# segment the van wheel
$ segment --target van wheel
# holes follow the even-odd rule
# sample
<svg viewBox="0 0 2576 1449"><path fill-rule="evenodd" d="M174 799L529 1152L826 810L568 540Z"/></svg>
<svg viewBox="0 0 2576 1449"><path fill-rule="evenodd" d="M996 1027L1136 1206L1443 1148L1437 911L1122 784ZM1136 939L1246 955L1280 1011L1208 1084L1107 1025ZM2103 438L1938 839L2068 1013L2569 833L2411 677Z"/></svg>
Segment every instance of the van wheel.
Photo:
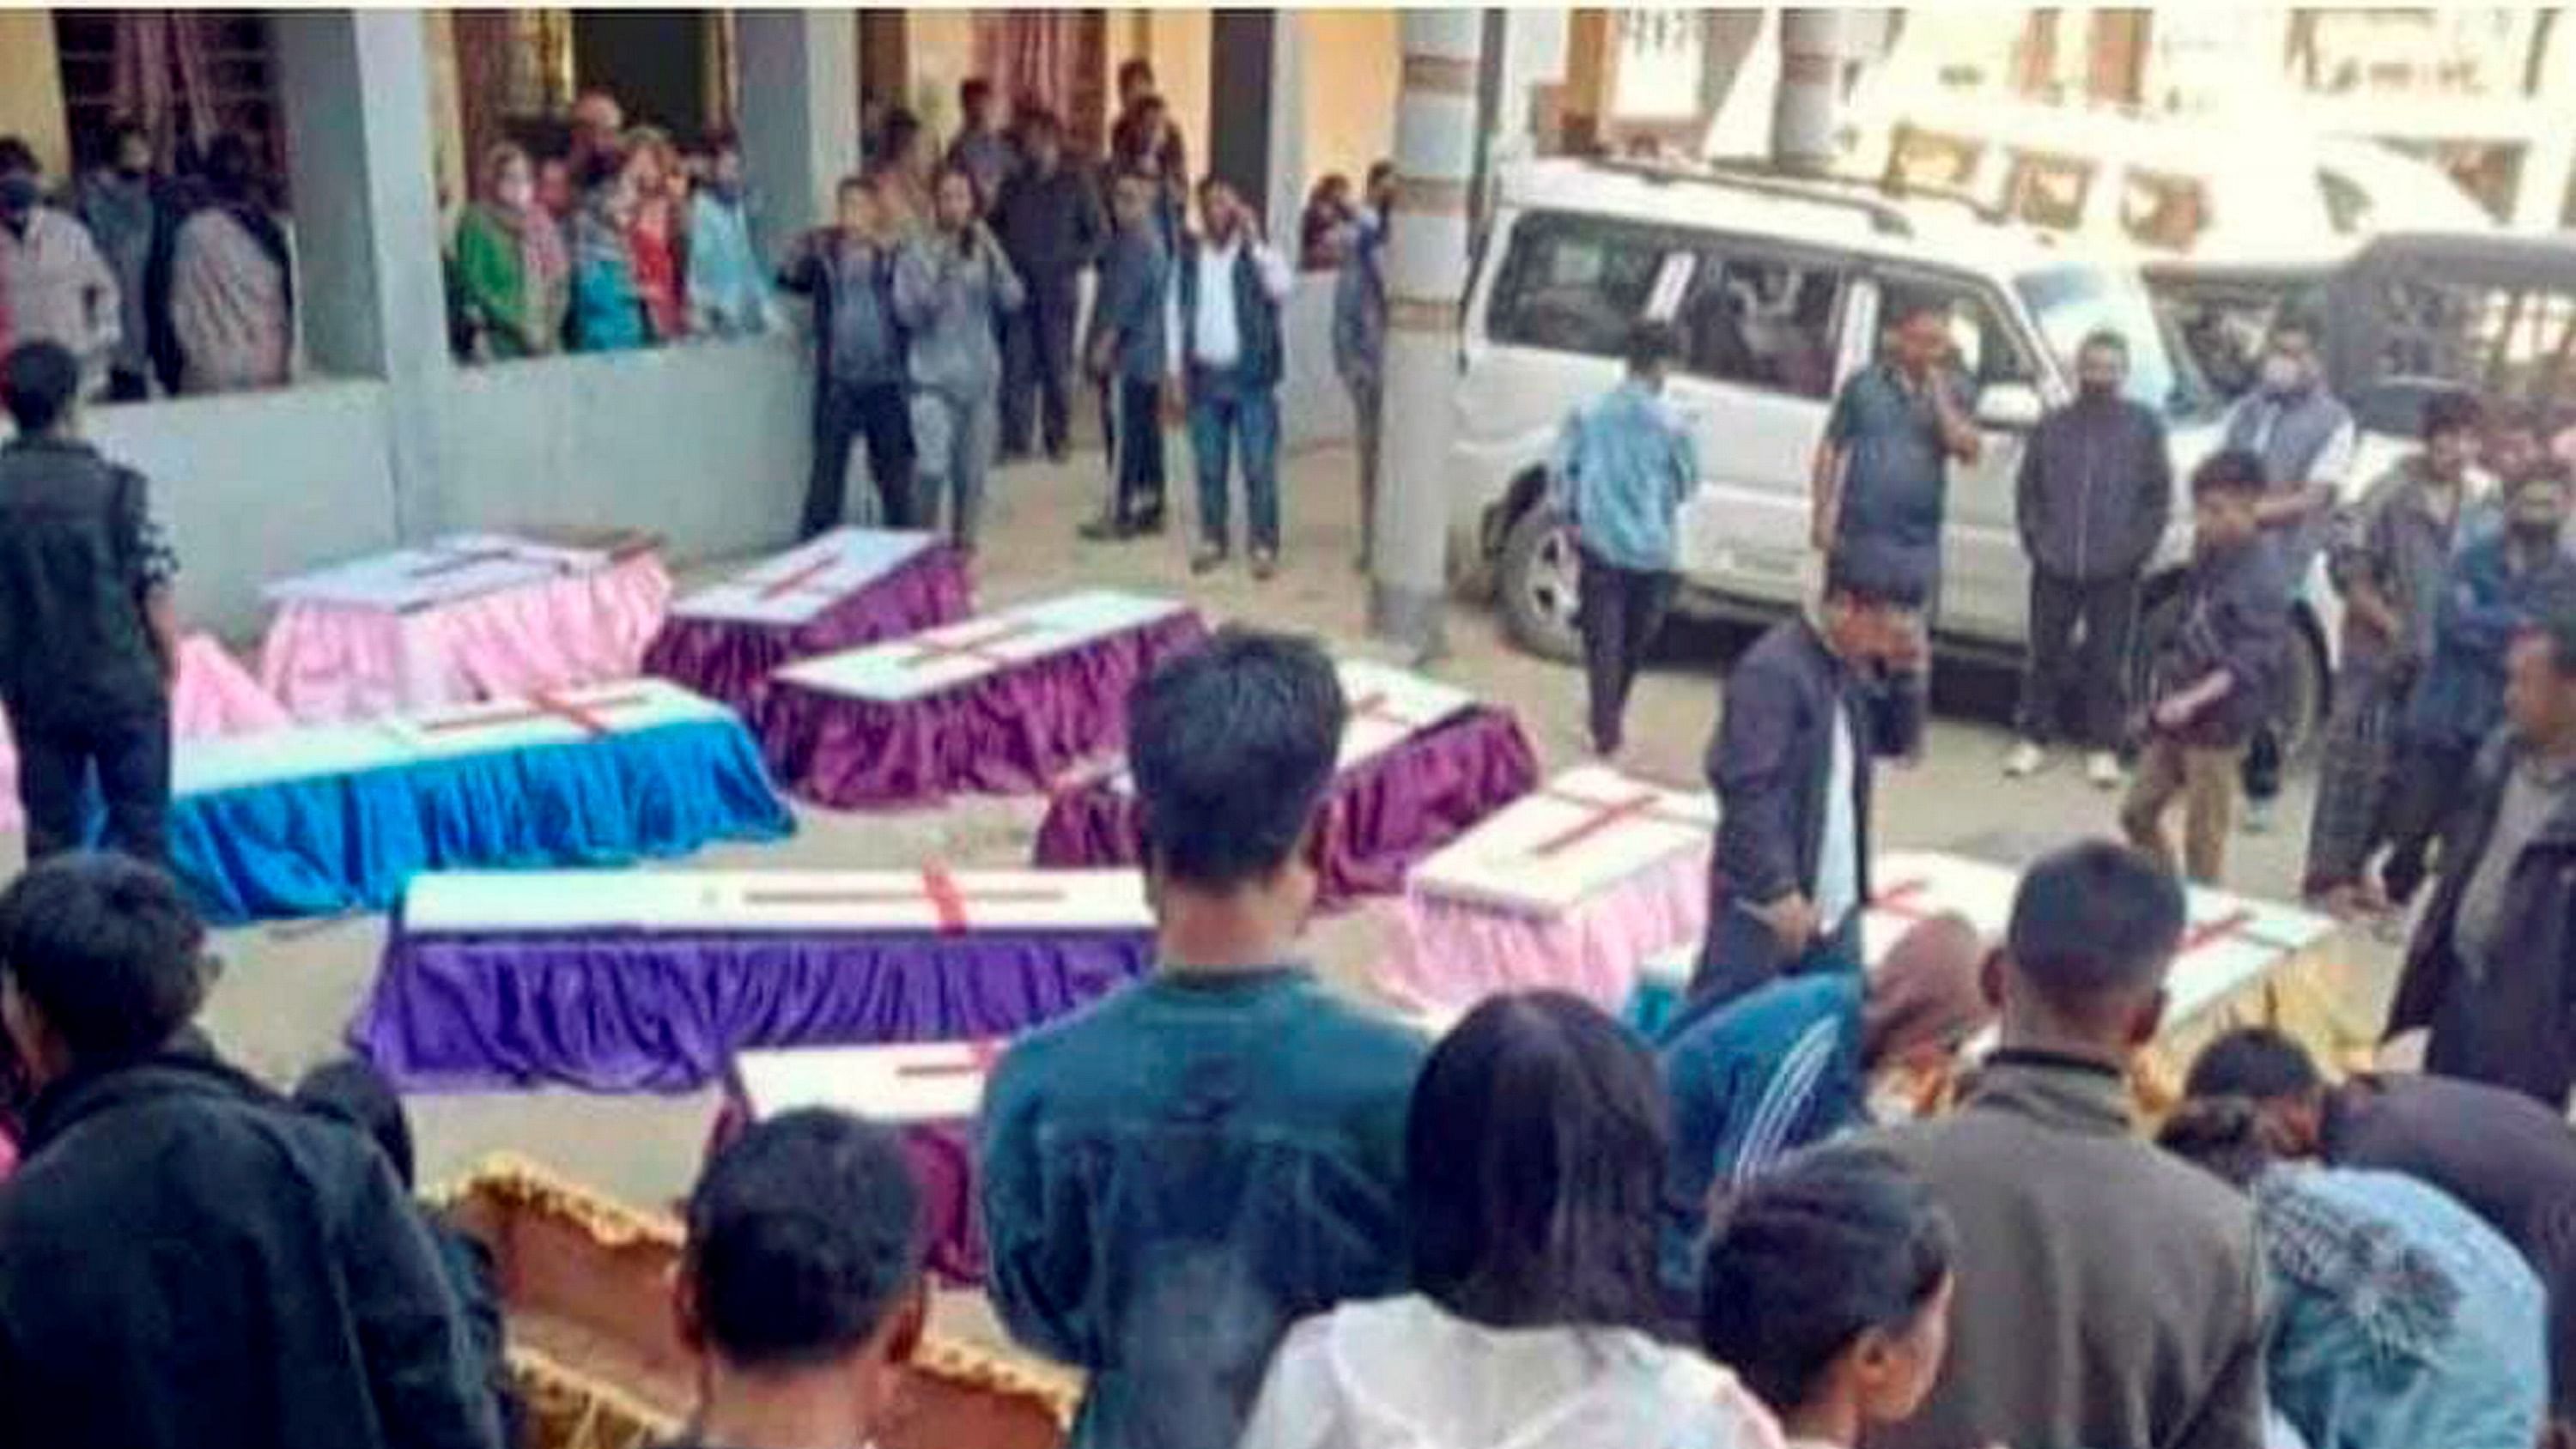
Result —
<svg viewBox="0 0 2576 1449"><path fill-rule="evenodd" d="M2303 620L2294 621L2287 672L2275 720L2285 760L2306 760L2321 742L2329 698L2328 667L2314 629ZM2141 715L2154 703L2150 697L2152 660L2181 624L2182 597L2177 591L2154 604L2139 622L2130 669L2131 709Z"/></svg>
<svg viewBox="0 0 2576 1449"><path fill-rule="evenodd" d="M1583 652L1576 621L1581 560L1572 531L1554 510L1541 506L1528 509L1507 533L1495 579L1506 627L1514 643L1532 654L1562 662L1579 662Z"/></svg>

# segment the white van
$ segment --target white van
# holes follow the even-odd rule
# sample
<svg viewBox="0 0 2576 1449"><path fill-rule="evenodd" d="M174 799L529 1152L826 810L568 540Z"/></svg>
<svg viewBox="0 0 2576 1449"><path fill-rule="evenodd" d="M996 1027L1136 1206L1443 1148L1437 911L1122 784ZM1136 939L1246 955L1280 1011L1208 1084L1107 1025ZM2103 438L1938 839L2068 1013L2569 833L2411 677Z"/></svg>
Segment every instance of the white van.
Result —
<svg viewBox="0 0 2576 1449"><path fill-rule="evenodd" d="M2111 325L2130 339L2132 393L2171 418L2178 483L2215 442L2216 410L2196 375L2170 351L2147 293L2131 270L2074 258L2006 228L1952 224L1875 197L1787 182L1673 173L1609 162L1544 160L1504 171L1467 304L1449 471L1453 566L1470 592L1490 583L1516 642L1541 655L1574 660L1576 553L1561 522L1544 507L1547 460L1566 416L1619 381L1628 330L1644 318L1672 321L1682 339L1667 396L1695 425L1703 482L1679 521L1684 606L1707 612L1781 612L1797 606L1815 578L1808 542L1810 464L1836 388L1872 358L1883 287L1947 297L1988 440L1980 463L1952 468L1936 648L2018 659L2026 631L2027 569L2015 522L2014 478L2026 434L2044 408L2072 395L2071 355L2088 331ZM2304 599L2285 725L2305 737L2325 711L2336 609L2319 571ZM2178 495L2174 531L2155 567L2144 642L2171 626L2166 600L2188 550L2189 506Z"/></svg>

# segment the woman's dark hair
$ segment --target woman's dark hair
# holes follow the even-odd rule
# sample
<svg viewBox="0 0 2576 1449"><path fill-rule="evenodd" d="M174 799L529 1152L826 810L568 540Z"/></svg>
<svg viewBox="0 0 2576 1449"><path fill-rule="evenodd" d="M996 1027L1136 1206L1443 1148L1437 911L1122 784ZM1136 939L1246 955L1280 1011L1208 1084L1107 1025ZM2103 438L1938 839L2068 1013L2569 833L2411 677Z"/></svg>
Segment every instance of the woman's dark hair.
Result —
<svg viewBox="0 0 2576 1449"><path fill-rule="evenodd" d="M1822 1377L1862 1334L1873 1328L1894 1336L1910 1328L1950 1276L1956 1249L1953 1226L1920 1177L1883 1149L1826 1146L1796 1155L1717 1206L1704 1254L1699 1311L1699 1346L1711 1357L1732 1367L1776 1413L1797 1409L1816 1393Z"/></svg>
<svg viewBox="0 0 2576 1449"><path fill-rule="evenodd" d="M975 217L981 216L988 203L981 185L972 171L962 164L950 162L939 167L931 180L930 193L934 203L939 192L951 177L960 178L966 185Z"/></svg>
<svg viewBox="0 0 2576 1449"><path fill-rule="evenodd" d="M1653 1059L1633 1033L1579 997L1544 991L1491 997L1457 1024L1432 1052L1414 1091L1408 1120L1405 1195L1416 1287L1455 1315L1491 1327L1599 1326L1662 1331L1668 1326L1657 1277L1658 1212L1671 1137L1666 1099Z"/></svg>
<svg viewBox="0 0 2576 1449"><path fill-rule="evenodd" d="M2252 452L2242 449L2231 448L2218 451L2205 458L2193 471L2190 481L2191 496L2196 499L2209 494L2243 495L2261 493L2266 486L2262 460Z"/></svg>
<svg viewBox="0 0 2576 1449"><path fill-rule="evenodd" d="M2274 1138L2274 1130L2259 1103L2244 1097L2208 1097L2185 1102L2167 1121L2156 1137L2159 1146L2241 1189L2247 1188L2282 1155Z"/></svg>
<svg viewBox="0 0 2576 1449"><path fill-rule="evenodd" d="M354 1057L326 1062L312 1069L298 1083L291 1098L299 1108L355 1128L382 1149L398 1180L407 1191L415 1184L415 1162L412 1138L404 1108L394 1087L369 1064Z"/></svg>

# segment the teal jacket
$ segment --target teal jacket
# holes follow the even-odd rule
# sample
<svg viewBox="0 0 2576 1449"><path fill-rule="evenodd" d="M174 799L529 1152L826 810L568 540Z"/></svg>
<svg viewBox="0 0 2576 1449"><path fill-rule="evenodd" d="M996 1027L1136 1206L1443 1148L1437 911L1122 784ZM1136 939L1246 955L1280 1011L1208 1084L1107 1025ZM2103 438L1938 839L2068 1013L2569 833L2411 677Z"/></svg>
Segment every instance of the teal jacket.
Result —
<svg viewBox="0 0 2576 1449"><path fill-rule="evenodd" d="M1551 499L1576 526L1583 549L1620 568L1661 573L1676 567L1676 513L1699 481L1696 454L1686 423L1654 392L1632 378L1570 417L1563 428L1551 470Z"/></svg>

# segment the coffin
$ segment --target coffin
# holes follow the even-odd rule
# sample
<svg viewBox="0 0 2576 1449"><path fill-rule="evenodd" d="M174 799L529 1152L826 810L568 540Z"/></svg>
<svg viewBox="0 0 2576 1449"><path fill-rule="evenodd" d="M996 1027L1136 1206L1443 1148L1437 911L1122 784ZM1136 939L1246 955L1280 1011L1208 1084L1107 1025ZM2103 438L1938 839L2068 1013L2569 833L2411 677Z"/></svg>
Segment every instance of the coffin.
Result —
<svg viewBox="0 0 2576 1449"><path fill-rule="evenodd" d="M670 1293L683 1239L678 1223L590 1192L522 1159L500 1154L441 1196L449 1220L490 1248L507 1325L511 1369L528 1412L529 1449L642 1449L679 1433L695 1401L698 1364L675 1330ZM1004 1353L934 1336L925 1340L906 1376L900 1406L877 1440L882 1449L1052 1449L1063 1442L1079 1390L1066 1374Z"/></svg>

